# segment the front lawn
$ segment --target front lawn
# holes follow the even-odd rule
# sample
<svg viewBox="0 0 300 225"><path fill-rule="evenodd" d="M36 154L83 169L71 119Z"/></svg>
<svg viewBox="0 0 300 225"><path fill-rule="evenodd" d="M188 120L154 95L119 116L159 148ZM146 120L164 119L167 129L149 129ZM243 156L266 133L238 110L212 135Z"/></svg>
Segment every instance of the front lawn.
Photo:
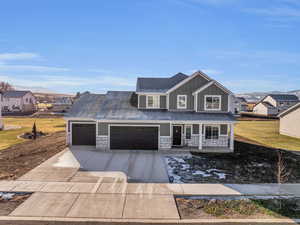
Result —
<svg viewBox="0 0 300 225"><path fill-rule="evenodd" d="M298 151L300 151L300 139L294 138L279 134L279 120L273 120L271 121L240 121L236 124L235 129L235 134L239 139L239 137L244 138L262 145L274 148Z"/></svg>
<svg viewBox="0 0 300 225"><path fill-rule="evenodd" d="M64 119L60 118L40 118L20 117L5 117L7 118L3 118L5 126L17 126L22 128L0 131L0 150L10 147L16 144L21 143L27 141L24 139L18 138L18 136L26 132L31 132L34 122L36 122L37 130L46 133L52 133L65 130L65 123Z"/></svg>

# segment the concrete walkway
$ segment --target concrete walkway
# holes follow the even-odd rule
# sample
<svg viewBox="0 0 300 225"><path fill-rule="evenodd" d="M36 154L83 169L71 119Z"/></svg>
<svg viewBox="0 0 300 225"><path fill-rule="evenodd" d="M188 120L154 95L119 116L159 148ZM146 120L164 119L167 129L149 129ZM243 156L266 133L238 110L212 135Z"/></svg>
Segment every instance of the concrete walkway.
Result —
<svg viewBox="0 0 300 225"><path fill-rule="evenodd" d="M39 217L72 218L91 218L114 219L160 219L158 220L180 219L174 197L174 195L205 195L210 196L214 195L231 196L251 195L294 196L300 197L300 185L296 184L292 184L276 185L272 184L268 185L232 185L210 184L168 184L146 183L106 182L107 180L104 179L97 183L59 182L5 181L0 183L0 191L25 192L35 192L32 196L10 214L11 217Z"/></svg>

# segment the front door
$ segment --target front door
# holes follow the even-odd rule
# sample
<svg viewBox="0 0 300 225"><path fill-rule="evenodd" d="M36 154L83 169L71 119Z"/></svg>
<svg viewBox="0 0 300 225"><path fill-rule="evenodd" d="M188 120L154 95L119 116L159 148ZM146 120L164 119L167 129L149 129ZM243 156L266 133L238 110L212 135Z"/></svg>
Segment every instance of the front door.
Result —
<svg viewBox="0 0 300 225"><path fill-rule="evenodd" d="M179 146L181 145L182 133L182 126L173 126L173 145L175 146Z"/></svg>

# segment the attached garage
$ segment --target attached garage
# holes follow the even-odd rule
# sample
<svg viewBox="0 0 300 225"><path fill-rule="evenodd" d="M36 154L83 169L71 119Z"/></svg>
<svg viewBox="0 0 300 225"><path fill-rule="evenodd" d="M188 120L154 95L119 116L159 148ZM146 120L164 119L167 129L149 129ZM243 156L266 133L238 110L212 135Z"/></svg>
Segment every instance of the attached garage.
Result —
<svg viewBox="0 0 300 225"><path fill-rule="evenodd" d="M110 126L110 149L131 150L156 150L158 149L159 141L159 127L157 126L154 127L150 126Z"/></svg>
<svg viewBox="0 0 300 225"><path fill-rule="evenodd" d="M96 146L96 124L90 124L76 123L72 123L72 145L83 145Z"/></svg>

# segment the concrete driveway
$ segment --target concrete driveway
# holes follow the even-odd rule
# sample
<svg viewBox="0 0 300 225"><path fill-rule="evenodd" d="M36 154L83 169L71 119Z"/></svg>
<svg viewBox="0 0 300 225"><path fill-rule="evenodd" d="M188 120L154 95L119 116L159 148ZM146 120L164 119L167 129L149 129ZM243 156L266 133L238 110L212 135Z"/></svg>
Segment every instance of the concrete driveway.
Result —
<svg viewBox="0 0 300 225"><path fill-rule="evenodd" d="M97 182L99 177L116 178L121 178L131 182L156 183L169 183L169 179L167 173L164 158L165 154L153 151L118 151L102 152L87 146L78 146L76 147L68 148L63 152L56 155L23 177L23 180L38 180L39 173L44 174L45 169L48 173L42 181L54 181L48 179L49 175L51 176L51 171L59 170L60 172L65 171L68 176L65 180L62 179L57 181L88 182Z"/></svg>

